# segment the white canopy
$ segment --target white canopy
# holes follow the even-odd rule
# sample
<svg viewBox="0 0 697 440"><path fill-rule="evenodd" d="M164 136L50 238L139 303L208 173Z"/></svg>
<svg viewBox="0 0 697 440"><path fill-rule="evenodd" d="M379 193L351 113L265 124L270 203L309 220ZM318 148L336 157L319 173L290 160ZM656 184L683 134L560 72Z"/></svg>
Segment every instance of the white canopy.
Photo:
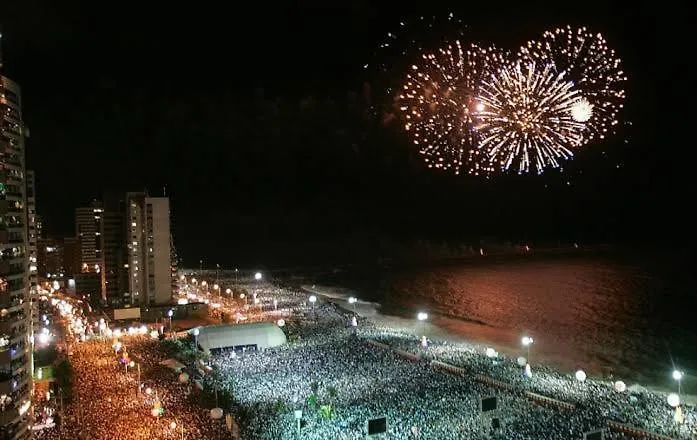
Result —
<svg viewBox="0 0 697 440"><path fill-rule="evenodd" d="M199 327L198 344L206 353L211 349L228 348L243 346L255 346L259 349L263 349L282 345L286 343L286 336L280 327L272 322L257 322L255 323L250 323L230 325L218 325Z"/></svg>

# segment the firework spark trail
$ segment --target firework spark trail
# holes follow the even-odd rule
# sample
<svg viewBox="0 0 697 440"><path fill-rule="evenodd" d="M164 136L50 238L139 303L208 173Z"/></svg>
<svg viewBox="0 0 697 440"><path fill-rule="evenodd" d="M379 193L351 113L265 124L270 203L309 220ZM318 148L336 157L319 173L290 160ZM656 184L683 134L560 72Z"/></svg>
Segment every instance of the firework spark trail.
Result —
<svg viewBox="0 0 697 440"><path fill-rule="evenodd" d="M394 99L394 108L383 115L400 117L404 129L430 168L480 175L515 170L519 173L540 172L549 167L558 168L580 147L602 139L614 132L625 97L623 86L627 78L621 67L621 61L600 34L593 34L585 28L561 28L543 33L539 41L529 41L514 57L496 48L462 44L464 25L450 13L445 22L438 24L435 18L421 17L414 27L400 22L400 33L388 33L388 39L380 48L396 55L396 59L408 60L406 78L397 88L384 88ZM379 64L381 71L392 73L395 65ZM444 40L444 35L458 35L459 40ZM409 53L420 53L416 61L409 59ZM443 30L452 26L456 28L452 34ZM418 29L426 32L417 35Z"/></svg>
<svg viewBox="0 0 697 440"><path fill-rule="evenodd" d="M433 53L424 53L419 63L412 65L411 72L407 74L401 93L396 97L396 103L403 118L405 129L430 168L451 169L458 175L463 167L471 174L485 174L494 170L477 156L482 152L475 147L477 143L476 132L473 128L473 115L476 110L476 89L482 78L490 73L493 67L503 63L503 54L492 48L484 48L472 45L465 51L460 42L457 41Z"/></svg>
<svg viewBox="0 0 697 440"><path fill-rule="evenodd" d="M559 72L565 71L567 78L575 83L590 106L583 107L584 113L587 117L586 140L602 139L613 133L618 122L618 114L625 98L624 84L627 78L621 67L621 61L600 33L594 34L584 27L575 29L569 26L545 32L539 41L530 41L519 50L518 57L523 60L541 63L552 63Z"/></svg>
<svg viewBox="0 0 697 440"><path fill-rule="evenodd" d="M585 123L574 120L572 111L579 99L579 92L571 81L566 80L563 73L557 74L553 65L548 64L541 67L532 62L526 63L518 61L502 68L483 81L478 97L483 107L474 117L476 130L480 136L479 148L492 166L504 171L510 169L516 162L518 174L535 170L539 175L547 166L560 167L560 159L570 159L573 155L572 148L580 146L584 141Z"/></svg>

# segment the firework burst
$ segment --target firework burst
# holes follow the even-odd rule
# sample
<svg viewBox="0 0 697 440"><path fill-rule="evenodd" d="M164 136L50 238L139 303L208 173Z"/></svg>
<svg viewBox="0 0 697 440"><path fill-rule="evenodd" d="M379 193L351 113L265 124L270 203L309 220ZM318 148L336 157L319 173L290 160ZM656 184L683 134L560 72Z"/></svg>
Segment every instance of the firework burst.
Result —
<svg viewBox="0 0 697 440"><path fill-rule="evenodd" d="M503 61L503 54L492 48L484 48L472 45L465 49L458 40L433 53L423 53L420 62L413 64L395 101L403 121L405 129L412 141L418 148L428 166L437 169L452 170L458 175L463 167L470 174L483 174L493 171L486 162L479 159L480 150L475 147L477 143L476 132L473 128L473 115L477 112L479 102L476 98L478 85L483 77L488 76L494 66L500 65Z"/></svg>
<svg viewBox="0 0 697 440"><path fill-rule="evenodd" d="M545 32L539 41L531 41L521 48L518 54L519 58L526 61L547 64L552 63L558 72L565 72L565 78L573 81L582 94L574 111L575 118L585 118L587 141L602 139L615 132L618 121L618 115L625 98L624 84L627 78L621 66L621 61L600 33L594 34L584 27L575 29L569 26Z"/></svg>
<svg viewBox="0 0 697 440"><path fill-rule="evenodd" d="M559 167L562 161L573 157L572 149L583 144L586 124L574 118L574 114L580 114L577 107L581 101L579 91L574 88L574 83L566 79L563 73L559 74L550 63L539 67L535 62L526 63L518 61L507 65L483 80L478 96L480 110L473 117L475 129L479 137L480 160L485 159L490 167L505 171L513 169L520 173L535 171L539 174L547 167Z"/></svg>

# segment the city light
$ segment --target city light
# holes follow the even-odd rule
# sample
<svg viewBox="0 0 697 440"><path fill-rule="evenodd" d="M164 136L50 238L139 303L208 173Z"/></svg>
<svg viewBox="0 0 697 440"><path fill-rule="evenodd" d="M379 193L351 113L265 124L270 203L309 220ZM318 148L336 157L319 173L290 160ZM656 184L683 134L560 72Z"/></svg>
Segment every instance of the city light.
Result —
<svg viewBox="0 0 697 440"><path fill-rule="evenodd" d="M258 281L262 279L262 274L260 272L256 272L254 276L254 279Z"/></svg>

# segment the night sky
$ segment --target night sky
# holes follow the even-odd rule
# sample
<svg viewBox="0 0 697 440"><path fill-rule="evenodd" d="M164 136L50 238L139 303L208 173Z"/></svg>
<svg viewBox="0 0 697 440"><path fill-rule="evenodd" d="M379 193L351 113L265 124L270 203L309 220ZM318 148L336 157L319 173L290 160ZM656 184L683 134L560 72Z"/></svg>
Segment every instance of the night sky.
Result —
<svg viewBox="0 0 697 440"><path fill-rule="evenodd" d="M428 2L407 11L396 2L334 2L230 3L225 9L203 2L142 7L143 2L58 2L47 0L1 2L5 73L23 86L24 117L32 135L27 144L28 167L37 170L37 207L49 235L73 234L74 209L105 191L145 190L160 196L165 185L171 198L176 245L186 265L197 265L199 258L227 266L277 265L356 258L374 251L381 241L425 239L476 242L484 236L516 241L687 241L694 219L693 149L690 95L693 85L686 11L642 2L609 8L601 2L564 2L565 11L558 4L479 2L475 8L460 0L452 7ZM629 78L626 119L633 122L626 145L620 137L586 151L561 173L524 177L498 177L488 181L428 171L397 129L380 125L367 109L385 100L376 77L362 67L374 61L379 38L413 14L441 14L450 10L472 25L477 36L503 45L521 43L556 25L585 24L603 33L622 56Z"/></svg>

